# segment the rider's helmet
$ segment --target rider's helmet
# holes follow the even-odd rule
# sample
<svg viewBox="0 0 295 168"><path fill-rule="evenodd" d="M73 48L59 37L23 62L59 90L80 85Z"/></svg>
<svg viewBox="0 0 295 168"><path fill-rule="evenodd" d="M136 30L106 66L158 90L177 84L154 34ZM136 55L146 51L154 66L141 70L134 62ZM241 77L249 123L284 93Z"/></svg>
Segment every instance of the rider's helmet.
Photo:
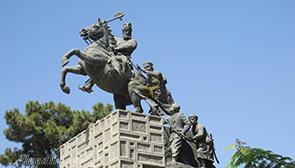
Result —
<svg viewBox="0 0 295 168"><path fill-rule="evenodd" d="M123 38L126 40L128 40L132 38L132 26L130 22L128 23L124 23L122 28Z"/></svg>
<svg viewBox="0 0 295 168"><path fill-rule="evenodd" d="M126 23L124 23L122 29L122 31L126 31L127 30L132 31L132 26L130 22Z"/></svg>

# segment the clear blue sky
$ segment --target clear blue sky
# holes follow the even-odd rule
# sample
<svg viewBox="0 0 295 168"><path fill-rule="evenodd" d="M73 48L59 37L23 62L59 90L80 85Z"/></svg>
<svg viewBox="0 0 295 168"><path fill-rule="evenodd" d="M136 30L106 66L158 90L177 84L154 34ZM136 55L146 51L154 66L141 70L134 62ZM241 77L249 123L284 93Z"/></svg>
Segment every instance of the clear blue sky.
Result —
<svg viewBox="0 0 295 168"><path fill-rule="evenodd" d="M295 106L295 8L295 1L291 0L250 0L238 1L234 0L188 1L97 1L93 0L75 1L60 1L56 0L46 1L11 1L0 1L0 34L1 64L0 111L0 131L4 130L7 126L3 117L6 110L18 108L23 111L25 103L30 100L63 102L75 109L83 109L90 110L95 102L113 103L111 95L96 88L94 93L89 95L77 89L77 85L82 83L88 78L80 76L68 75L68 84L73 88L70 96L62 93L59 87L59 81L61 66L61 56L71 48L85 49L85 42L80 38L78 33L80 29L95 22L98 17L108 19L117 11L123 11L126 15L123 21L131 21L133 25L133 35L138 43L138 47L133 55L134 62L140 64L147 60L154 61L156 69L162 72L168 79L168 85L175 99L181 106L184 114L196 113L200 120L215 137L216 149L221 163L217 168L222 168L227 165L232 153L223 150L239 138L254 147L262 147L295 159L295 136L294 132ZM0 134L0 153L7 147L12 147L17 145L6 140L3 134ZM110 24L115 35L121 36L120 28L122 23L118 21ZM71 63L76 63L77 59L71 59Z"/></svg>

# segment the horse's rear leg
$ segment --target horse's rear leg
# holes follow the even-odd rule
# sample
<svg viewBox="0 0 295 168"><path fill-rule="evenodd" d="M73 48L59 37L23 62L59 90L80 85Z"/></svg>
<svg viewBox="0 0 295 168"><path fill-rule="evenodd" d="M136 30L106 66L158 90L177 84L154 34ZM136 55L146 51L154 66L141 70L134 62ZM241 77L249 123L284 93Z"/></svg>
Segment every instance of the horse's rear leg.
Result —
<svg viewBox="0 0 295 168"><path fill-rule="evenodd" d="M129 104L130 104L128 99L131 99L127 96L120 95L116 94L113 94L113 98L115 103L115 108L118 109L126 110L126 105Z"/></svg>
<svg viewBox="0 0 295 168"><path fill-rule="evenodd" d="M135 109L135 112L142 113L143 113L143 109L141 105L141 100L140 96L136 93L137 87L138 84L136 82L132 81L130 83L129 81L128 88L128 92L131 99L131 101Z"/></svg>
<svg viewBox="0 0 295 168"><path fill-rule="evenodd" d="M76 74L85 75L87 75L84 71L82 67L80 67L82 66L78 64L73 66L67 67L67 66L62 68L61 74L61 78L60 85L61 88L64 93L69 94L70 92L70 87L66 85L66 76L68 72Z"/></svg>

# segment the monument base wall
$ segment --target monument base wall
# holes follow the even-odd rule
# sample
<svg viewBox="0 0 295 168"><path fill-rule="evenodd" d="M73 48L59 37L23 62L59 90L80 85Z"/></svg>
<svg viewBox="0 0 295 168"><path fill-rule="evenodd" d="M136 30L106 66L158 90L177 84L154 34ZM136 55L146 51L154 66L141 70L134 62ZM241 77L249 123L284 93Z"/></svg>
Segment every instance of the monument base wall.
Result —
<svg viewBox="0 0 295 168"><path fill-rule="evenodd" d="M63 168L165 168L164 130L163 127L163 119L157 116L153 116L137 113L121 110L116 110L116 111L90 125L87 129L83 131L65 143L60 146L60 167Z"/></svg>

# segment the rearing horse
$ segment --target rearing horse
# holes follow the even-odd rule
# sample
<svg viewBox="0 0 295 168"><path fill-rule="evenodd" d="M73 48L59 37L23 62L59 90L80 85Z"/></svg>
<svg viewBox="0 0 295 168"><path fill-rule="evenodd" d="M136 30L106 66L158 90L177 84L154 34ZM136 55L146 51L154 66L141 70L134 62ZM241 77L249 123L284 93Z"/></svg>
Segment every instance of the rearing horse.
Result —
<svg viewBox="0 0 295 168"><path fill-rule="evenodd" d="M62 58L62 67L60 86L63 92L70 94L70 88L65 84L66 76L68 72L72 73L86 76L86 75L90 76L92 81L100 88L108 92L113 94L114 99L115 103L115 107L121 109L125 109L127 105L131 104L131 102L128 91L128 84L132 76L132 72L127 64L126 58L115 56L110 49L111 45L116 43L116 42L106 22L99 19L98 18L98 22L85 28L80 31L80 35L84 40L93 41L84 51L77 49L73 49L66 53ZM80 59L77 65L70 66L65 66L69 63L69 59L75 55Z"/></svg>

